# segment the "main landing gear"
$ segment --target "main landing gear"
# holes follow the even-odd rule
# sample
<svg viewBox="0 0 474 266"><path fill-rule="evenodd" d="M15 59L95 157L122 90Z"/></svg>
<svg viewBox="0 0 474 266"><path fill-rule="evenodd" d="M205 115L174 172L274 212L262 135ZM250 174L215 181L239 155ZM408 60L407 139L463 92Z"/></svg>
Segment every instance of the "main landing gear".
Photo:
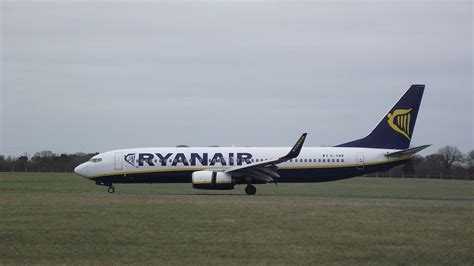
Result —
<svg viewBox="0 0 474 266"><path fill-rule="evenodd" d="M115 192L115 188L111 185L109 186L107 191L109 192L107 193L114 193Z"/></svg>
<svg viewBox="0 0 474 266"><path fill-rule="evenodd" d="M245 188L245 191L248 196L249 195L255 195L257 190L256 191L256 187L250 184Z"/></svg>

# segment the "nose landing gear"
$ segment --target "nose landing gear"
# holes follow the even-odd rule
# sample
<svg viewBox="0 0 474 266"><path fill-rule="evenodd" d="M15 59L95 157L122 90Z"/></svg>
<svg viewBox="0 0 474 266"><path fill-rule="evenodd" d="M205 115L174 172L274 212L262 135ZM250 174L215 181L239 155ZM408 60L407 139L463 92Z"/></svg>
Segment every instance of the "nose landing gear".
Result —
<svg viewBox="0 0 474 266"><path fill-rule="evenodd" d="M112 183L107 183L100 181L96 181L96 185L105 186L106 186L109 188L107 189L108 193L113 193L115 192L115 188Z"/></svg>
<svg viewBox="0 0 474 266"><path fill-rule="evenodd" d="M249 195L255 195L257 190L256 191L256 187L250 184L245 188L245 191L248 196Z"/></svg>

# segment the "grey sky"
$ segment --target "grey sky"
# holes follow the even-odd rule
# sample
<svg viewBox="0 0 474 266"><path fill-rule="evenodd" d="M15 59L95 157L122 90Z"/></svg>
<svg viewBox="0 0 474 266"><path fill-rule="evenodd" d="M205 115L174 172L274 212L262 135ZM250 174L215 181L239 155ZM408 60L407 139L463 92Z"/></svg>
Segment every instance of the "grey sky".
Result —
<svg viewBox="0 0 474 266"><path fill-rule="evenodd" d="M473 149L473 37L472 1L420 2L309 2L286 3L264 2L187 2L82 2L64 3L3 1L1 8L1 107L0 154L18 155L47 149L57 152L99 152L126 147L193 145L290 146L304 130L308 132L307 146L334 145L366 135L413 82L427 85L412 144L434 144L429 153L444 145L456 145L464 151Z"/></svg>

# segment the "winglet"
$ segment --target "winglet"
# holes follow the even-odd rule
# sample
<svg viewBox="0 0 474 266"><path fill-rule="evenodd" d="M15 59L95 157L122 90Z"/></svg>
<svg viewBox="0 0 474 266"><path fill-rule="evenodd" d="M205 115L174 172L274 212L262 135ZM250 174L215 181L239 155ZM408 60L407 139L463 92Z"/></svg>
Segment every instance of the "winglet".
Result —
<svg viewBox="0 0 474 266"><path fill-rule="evenodd" d="M282 158L288 159L292 159L298 157L303 146L307 133L303 133L296 143L287 155Z"/></svg>
<svg viewBox="0 0 474 266"><path fill-rule="evenodd" d="M273 176L277 176L277 172L275 174L273 169L271 172L269 167L267 172L263 169L264 167L275 166L280 163L290 160L299 156L305 140L307 133L304 133L298 140L288 154L284 156L277 159L249 164L241 166L233 167L226 170L223 172L230 173L241 171L247 171L246 173L248 176L248 171L254 168L255 170L258 166L259 171L263 172L271 178L263 181L270 182L274 182L272 178ZM254 178L258 178L254 176Z"/></svg>

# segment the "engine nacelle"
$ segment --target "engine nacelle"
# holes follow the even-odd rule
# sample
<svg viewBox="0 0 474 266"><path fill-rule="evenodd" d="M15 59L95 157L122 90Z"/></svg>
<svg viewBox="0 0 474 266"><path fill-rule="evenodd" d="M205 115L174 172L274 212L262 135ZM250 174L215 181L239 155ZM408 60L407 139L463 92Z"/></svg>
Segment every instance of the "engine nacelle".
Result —
<svg viewBox="0 0 474 266"><path fill-rule="evenodd" d="M206 171L197 171L192 174L192 180L193 188L198 189L221 190L230 190L234 189L234 183L230 174L222 172Z"/></svg>

